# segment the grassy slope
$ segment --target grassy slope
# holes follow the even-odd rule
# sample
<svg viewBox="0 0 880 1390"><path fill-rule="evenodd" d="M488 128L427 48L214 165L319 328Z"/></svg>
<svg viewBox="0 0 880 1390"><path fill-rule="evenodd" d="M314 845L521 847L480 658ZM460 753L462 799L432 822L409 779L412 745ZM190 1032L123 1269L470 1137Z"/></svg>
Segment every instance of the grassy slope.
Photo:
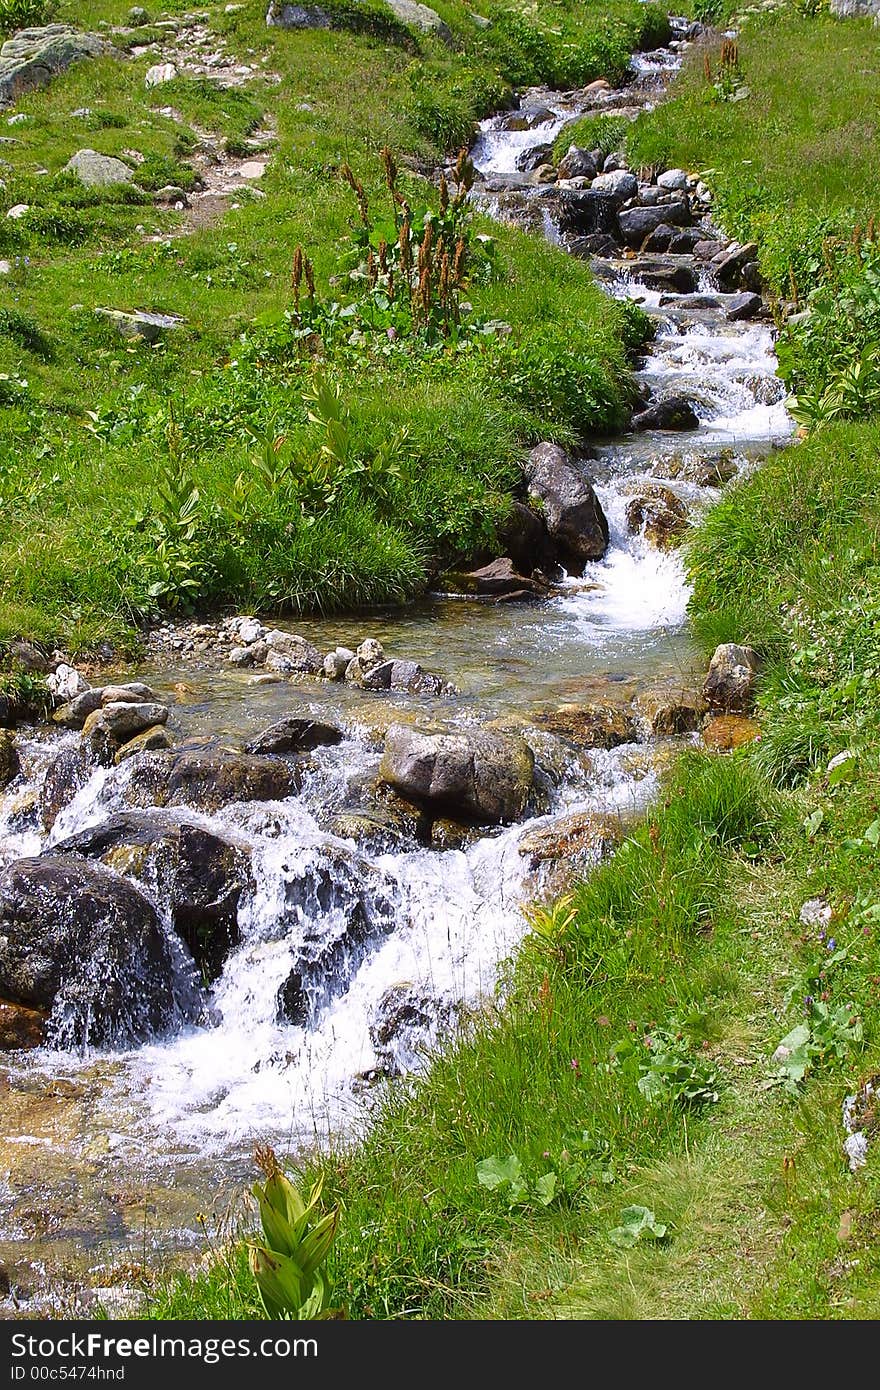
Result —
<svg viewBox="0 0 880 1390"><path fill-rule="evenodd" d="M841 1101L878 1068L878 812L880 431L871 421L838 424L772 457L714 508L690 545L695 623L705 642L751 639L767 658L761 693L762 741L726 758L687 755L647 825L569 901L542 915L506 986L507 1007L482 1019L472 1039L434 1065L425 1081L391 1096L380 1123L360 1146L330 1163L330 1181L346 1210L331 1266L336 1289L355 1317L874 1319L880 1311L880 1262L876 1238L880 1176L876 1132L866 1168L850 1174L842 1153ZM833 25L822 18L785 20L743 44L748 82L774 94L772 103L705 104L697 78L639 130L640 149L661 138L668 162L715 167L734 207L742 150L750 149L754 182L766 190L763 217L737 225L741 236L768 230L761 252L797 264L822 248L780 210L816 207L809 181L842 144L834 124L849 121L837 79L841 51L868 68L877 46L868 25ZM240 1265L235 1275L167 1286L156 1299L155 1316L212 1316L216 1307L242 1317L253 1307L253 1289ZM774 1047L811 1009L808 996L840 1013L806 1079L789 1094L775 1082ZM719 1100L700 1107L645 1097L636 1085L659 1027L681 1035L676 1055L683 1077L718 1091ZM820 211L843 227L863 213L877 146L856 145L847 182L825 198ZM533 1196L513 1207L476 1180L479 1160L512 1153L521 1160ZM621 1249L609 1238L625 1206L647 1205L669 1228L667 1240ZM821 894L834 909L827 933L799 922L800 904ZM553 1169L564 1190L546 1210L535 1198L534 1180ZM846 778L836 783L824 773L830 756L848 748L854 755ZM853 1017L864 1026L861 1043L843 1036ZM772 139L786 131L784 158ZM808 96L789 79L797 70Z"/></svg>
<svg viewBox="0 0 880 1390"><path fill-rule="evenodd" d="M492 4L493 28L481 32L460 0L439 7L456 36L452 50L383 19L378 34L266 29L263 0L249 0L232 16L217 2L203 11L230 51L282 79L259 78L226 95L186 75L149 92L142 80L155 55L110 57L77 65L16 107L30 119L13 127L0 199L0 252L14 267L0 282L0 458L0 495L6 524L0 542L0 640L22 633L83 648L106 636L119 640L158 606L228 604L297 610L401 599L419 590L435 565L485 545L519 475L514 462L524 441L537 436L569 437L619 421L628 399L627 320L594 286L587 269L523 235L500 232L497 274L468 288L475 317L509 322L509 340L475 339L466 351L337 352L332 360L360 455L369 460L381 439L408 431L398 454L399 478L379 500L356 481L319 515L264 495L254 477L252 435L288 437L298 463L309 464L320 446L302 401L314 364L300 352L267 354L253 318L289 308L292 250L301 243L314 261L320 296L328 294L355 206L338 170L348 160L364 180L375 209L384 195L379 149L386 143L409 162L431 160L469 135L475 119L506 98L511 81L581 79L620 72L631 47L657 30L657 13L629 0L608 5L555 5L525 21ZM131 148L148 157L137 176L150 186L191 178L186 158L205 130L240 154L260 122L276 129L262 199L246 198L217 225L183 238L146 242L179 229L179 215L153 206L145 190L85 192L59 171L83 145L122 157ZM100 305L181 313L186 325L153 349L126 343L91 312ZM125 0L61 1L56 14L86 27L125 18ZM403 188L415 204L437 198L428 183L404 169ZM190 528L180 505L194 489L200 494ZM32 208L21 222L1 216L17 202ZM156 30L138 30L121 45L156 37ZM170 105L183 122L160 113ZM165 13L186 13L182 0Z"/></svg>

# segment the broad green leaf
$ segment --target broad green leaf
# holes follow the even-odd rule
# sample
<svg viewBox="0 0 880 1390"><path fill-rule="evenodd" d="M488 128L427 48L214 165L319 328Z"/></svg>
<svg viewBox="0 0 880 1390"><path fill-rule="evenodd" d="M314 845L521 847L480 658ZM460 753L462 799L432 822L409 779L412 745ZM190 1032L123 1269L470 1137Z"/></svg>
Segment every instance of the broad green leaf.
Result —
<svg viewBox="0 0 880 1390"><path fill-rule="evenodd" d="M305 1276L311 1276L326 1256L336 1236L339 1218L339 1210L335 1209L322 1218L301 1242L296 1256Z"/></svg>
<svg viewBox="0 0 880 1390"><path fill-rule="evenodd" d="M272 1319L297 1316L303 1300L303 1279L302 1272L293 1260L259 1246L251 1245L250 1250L250 1264L268 1315Z"/></svg>
<svg viewBox="0 0 880 1390"><path fill-rule="evenodd" d="M495 1155L477 1162L477 1176L480 1184L493 1190L507 1183L512 1183L521 1177L522 1165L517 1155L511 1154L505 1160Z"/></svg>
<svg viewBox="0 0 880 1390"><path fill-rule="evenodd" d="M550 1171L537 1179L535 1183L535 1193L538 1200L543 1206L549 1206L556 1194L557 1182L557 1176L554 1171Z"/></svg>

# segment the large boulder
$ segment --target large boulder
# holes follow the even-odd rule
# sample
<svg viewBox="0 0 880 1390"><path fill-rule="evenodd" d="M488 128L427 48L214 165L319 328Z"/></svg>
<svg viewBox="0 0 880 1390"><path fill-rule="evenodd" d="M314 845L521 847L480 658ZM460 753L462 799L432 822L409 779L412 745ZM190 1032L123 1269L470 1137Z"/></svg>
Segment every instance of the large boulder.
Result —
<svg viewBox="0 0 880 1390"><path fill-rule="evenodd" d="M621 169L615 169L601 174L594 178L592 185L593 192L597 192L610 199L613 204L618 207L636 195L638 191L638 182L635 176L628 171Z"/></svg>
<svg viewBox="0 0 880 1390"><path fill-rule="evenodd" d="M606 856L618 846L623 836L622 824L619 817L595 811L574 812L526 832L518 841L518 851L533 872L548 864L565 863L573 875Z"/></svg>
<svg viewBox="0 0 880 1390"><path fill-rule="evenodd" d="M0 995L31 1007L50 1010L50 1039L59 1047L129 1046L165 1032L195 1014L199 1003L193 970L179 946L176 952L151 903L136 887L106 869L66 854L17 860L0 875Z"/></svg>
<svg viewBox="0 0 880 1390"><path fill-rule="evenodd" d="M28 91L46 85L52 78L78 60L114 52L112 45L95 34L79 32L66 24L52 24L39 28L29 28L20 30L0 46L0 109L13 103Z"/></svg>
<svg viewBox="0 0 880 1390"><path fill-rule="evenodd" d="M519 572L509 557L502 557L469 573L453 573L444 576L444 585L456 592L471 594L477 597L492 597L497 601L526 600L547 596L549 585L545 577L526 575Z"/></svg>
<svg viewBox="0 0 880 1390"><path fill-rule="evenodd" d="M207 812L238 802L282 800L300 790L300 774L296 766L277 757L251 755L226 749L185 747L174 751L145 754L133 761L132 773L128 783L128 797L135 805L188 806Z"/></svg>
<svg viewBox="0 0 880 1390"><path fill-rule="evenodd" d="M401 981L389 987L375 1005L369 1029L378 1064L385 1075L395 1076L415 1069L424 1058L427 1046L437 1043L439 1033L446 1034L453 1029L460 1016L461 1004L456 1001L440 998L431 990L409 981Z"/></svg>
<svg viewBox="0 0 880 1390"><path fill-rule="evenodd" d="M560 446L545 442L535 447L528 456L524 469L530 495L541 504L546 528L556 547L558 559L570 573L581 575L586 562L599 559L605 554L609 540L608 522L589 479Z"/></svg>
<svg viewBox="0 0 880 1390"><path fill-rule="evenodd" d="M680 735L698 730L707 711L707 703L701 693L679 682L667 681L646 688L640 692L637 701L638 707L651 731L656 736Z"/></svg>
<svg viewBox="0 0 880 1390"><path fill-rule="evenodd" d="M76 854L90 859L99 857L108 867L144 885L169 914L175 930L186 945L205 980L217 978L231 949L239 943L238 908L243 894L254 889L249 855L244 847L198 825L177 821L164 812L134 812L117 813L100 824L62 840L52 849L54 854Z"/></svg>
<svg viewBox="0 0 880 1390"><path fill-rule="evenodd" d="M79 743L66 746L59 751L48 765L40 792L40 809L42 822L45 829L50 830L61 812L84 786L95 770L86 745Z"/></svg>
<svg viewBox="0 0 880 1390"><path fill-rule="evenodd" d="M502 554L509 557L518 572L530 576L536 568L552 578L556 567L555 549L542 517L537 511L521 502L515 501L506 520L499 526L498 539Z"/></svg>
<svg viewBox="0 0 880 1390"><path fill-rule="evenodd" d="M636 207L624 210L619 213L620 234L625 244L634 249L640 249L648 236L661 224L672 226L689 226L692 220L686 197L657 204L652 207Z"/></svg>
<svg viewBox="0 0 880 1390"><path fill-rule="evenodd" d="M659 430L684 431L699 428L699 419L690 400L683 395L675 394L654 402L633 415L632 428L638 430Z"/></svg>
<svg viewBox="0 0 880 1390"><path fill-rule="evenodd" d="M621 236L616 203L601 191L590 188L583 190L568 189L560 191L558 207L558 223L560 231L565 234L581 236L601 233L615 239Z"/></svg>
<svg viewBox="0 0 880 1390"><path fill-rule="evenodd" d="M81 183L87 186L101 187L130 182L132 178L132 171L129 166L117 158L99 153L91 149L85 148L76 152L64 167L64 171L73 173Z"/></svg>
<svg viewBox="0 0 880 1390"><path fill-rule="evenodd" d="M493 824L516 821L525 809L533 785L535 756L523 738L486 730L475 730L457 734L426 734L399 724L388 729L378 780L436 816L450 815L459 820Z"/></svg>
<svg viewBox="0 0 880 1390"><path fill-rule="evenodd" d="M757 654L752 648L733 643L726 643L718 646L713 655L703 687L703 694L710 707L714 710L729 713L748 713L754 702L755 685L759 662Z"/></svg>
<svg viewBox="0 0 880 1390"><path fill-rule="evenodd" d="M597 158L594 152L572 144L558 166L558 179L586 178L591 180L596 177L598 170Z"/></svg>
<svg viewBox="0 0 880 1390"><path fill-rule="evenodd" d="M417 0L384 0L388 7L398 20L424 34L437 37L447 44L452 44L452 34L448 27L435 10Z"/></svg>

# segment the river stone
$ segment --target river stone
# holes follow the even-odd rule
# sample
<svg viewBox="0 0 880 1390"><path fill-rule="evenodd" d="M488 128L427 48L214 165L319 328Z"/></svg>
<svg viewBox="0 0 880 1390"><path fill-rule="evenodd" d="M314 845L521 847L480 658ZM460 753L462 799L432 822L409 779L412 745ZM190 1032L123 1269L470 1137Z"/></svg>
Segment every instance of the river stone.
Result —
<svg viewBox="0 0 880 1390"><path fill-rule="evenodd" d="M245 745L245 753L260 755L280 755L309 752L319 747L339 744L343 738L342 731L336 726L309 718L290 716L275 723Z"/></svg>
<svg viewBox="0 0 880 1390"><path fill-rule="evenodd" d="M430 846L439 852L448 851L463 851L483 837L483 831L477 827L444 817L432 821L430 835Z"/></svg>
<svg viewBox="0 0 880 1390"><path fill-rule="evenodd" d="M89 690L89 684L76 668L66 663L60 663L46 678L46 685L55 700L61 703L67 702Z"/></svg>
<svg viewBox="0 0 880 1390"><path fill-rule="evenodd" d="M583 472L559 445L545 443L537 446L531 451L524 466L530 496L540 502L547 531L556 545L559 562L571 573L582 575L585 562L601 558L607 549L609 537L608 523L591 483Z"/></svg>
<svg viewBox="0 0 880 1390"><path fill-rule="evenodd" d="M202 827L181 822L162 812L124 812L60 842L52 853L74 854L90 859L99 858L110 868L142 884L169 914L175 930L185 944L205 980L217 978L230 951L239 943L238 908L243 894L254 890L250 856L246 849Z"/></svg>
<svg viewBox="0 0 880 1390"><path fill-rule="evenodd" d="M646 238L643 244L642 250L651 253L660 253L668 251L677 233L676 228L661 222Z"/></svg>
<svg viewBox="0 0 880 1390"><path fill-rule="evenodd" d="M267 669L280 669L279 659L283 661L286 672L316 675L322 671L323 657L315 646L299 635L288 633L278 629L273 629L265 634L265 640L270 651L266 659ZM272 658L277 659L274 664Z"/></svg>
<svg viewBox="0 0 880 1390"><path fill-rule="evenodd" d="M621 211L618 215L621 237L626 245L637 250L641 248L646 238L662 223L675 226L688 226L692 219L686 199L672 201L653 207L636 207Z"/></svg>
<svg viewBox="0 0 880 1390"><path fill-rule="evenodd" d="M293 765L278 758L250 755L229 750L181 748L173 751L145 754L133 761L133 769L128 785L128 796L134 805L191 806L210 813L229 804L239 802L281 800L298 792L301 780L299 770Z"/></svg>
<svg viewBox="0 0 880 1390"><path fill-rule="evenodd" d="M101 708L103 689L99 687L87 690L56 710L52 715L53 722L64 728L75 730L81 729L89 715Z"/></svg>
<svg viewBox="0 0 880 1390"><path fill-rule="evenodd" d="M638 192L638 181L633 174L623 169L616 169L597 175L593 180L592 189L610 199L615 206L620 207L623 203L636 196Z"/></svg>
<svg viewBox="0 0 880 1390"><path fill-rule="evenodd" d="M734 288L739 284L744 266L755 259L758 250L757 243L748 243L740 246L735 243L713 259L710 263L719 282L723 286Z"/></svg>
<svg viewBox="0 0 880 1390"><path fill-rule="evenodd" d="M542 517L538 512L521 502L515 500L511 507L509 517L498 529L498 538L503 554L509 557L519 573L531 576L536 569L551 577L555 577L556 564L554 547Z"/></svg>
<svg viewBox="0 0 880 1390"><path fill-rule="evenodd" d="M448 1034L460 1017L461 1004L455 1001L440 999L426 987L402 980L388 988L375 1004L369 1030L378 1065L386 1076L395 1076L411 1072L424 1061L426 1045L437 1045L439 1033Z"/></svg>
<svg viewBox="0 0 880 1390"><path fill-rule="evenodd" d="M698 690L667 682L649 687L639 693L636 703L654 736L673 736L697 731L700 727L707 710L706 700Z"/></svg>
<svg viewBox="0 0 880 1390"><path fill-rule="evenodd" d="M327 844L315 851L295 853L281 868L280 901L275 904L276 926L280 938L292 937L292 969L278 990L276 1007L279 1018L302 1027L313 1027L321 1011L347 988L371 946L379 943L399 924L400 908L395 909L396 885L372 864L346 847Z"/></svg>
<svg viewBox="0 0 880 1390"><path fill-rule="evenodd" d="M702 731L702 736L705 746L714 751L729 751L760 738L761 731L760 724L755 719L739 715L717 715L706 723Z"/></svg>
<svg viewBox="0 0 880 1390"><path fill-rule="evenodd" d="M634 741L637 736L636 722L631 712L617 705L594 702L582 706L570 705L562 706L555 711L545 711L534 714L533 719L538 726L568 739L578 747L610 749L624 743Z"/></svg>
<svg viewBox="0 0 880 1390"><path fill-rule="evenodd" d="M117 158L99 153L91 149L81 149L73 156L64 167L64 171L74 173L81 183L87 186L101 187L130 182L132 178L132 171L129 166Z"/></svg>
<svg viewBox="0 0 880 1390"><path fill-rule="evenodd" d="M525 739L479 729L458 734L427 735L401 725L389 728L379 772L379 781L390 786L402 796L440 816L446 814L462 820L493 824L514 821L523 813L532 787L534 772L534 756Z"/></svg>
<svg viewBox="0 0 880 1390"><path fill-rule="evenodd" d="M668 191L679 191L686 192L689 185L689 176L685 170L678 168L673 168L658 174L656 182L658 187Z"/></svg>
<svg viewBox="0 0 880 1390"><path fill-rule="evenodd" d="M659 548L667 548L677 540L688 526L687 508L670 489L658 484L647 484L640 489L639 493L628 501L625 514L628 527L633 533L642 534Z"/></svg>
<svg viewBox="0 0 880 1390"><path fill-rule="evenodd" d="M30 1008L23 1005L0 1001L0 1051L22 1050L40 1047L44 1044L47 1024L47 1011Z"/></svg>
<svg viewBox="0 0 880 1390"><path fill-rule="evenodd" d="M18 774L20 770L20 763L14 740L13 734L7 730L0 730L0 790L6 787Z"/></svg>
<svg viewBox="0 0 880 1390"><path fill-rule="evenodd" d="M761 312L763 307L763 302L760 294L752 292L742 292L733 295L726 305L725 316L728 321L737 321L751 319Z"/></svg>
<svg viewBox="0 0 880 1390"><path fill-rule="evenodd" d="M338 647L326 655L323 662L322 670L325 677L331 680L340 680L344 678L347 667L355 658L354 652L346 648Z"/></svg>
<svg viewBox="0 0 880 1390"><path fill-rule="evenodd" d="M591 151L572 144L558 166L558 177L562 179L585 178L592 180L596 177L598 168L595 154Z"/></svg>
<svg viewBox="0 0 880 1390"><path fill-rule="evenodd" d="M86 783L94 770L87 746L78 742L62 749L48 765L40 792L40 812L43 825L47 831L51 829L60 813L73 799Z"/></svg>
<svg viewBox="0 0 880 1390"><path fill-rule="evenodd" d="M125 684L104 686L100 692L102 705L107 705L113 703L133 704L154 703L158 701L155 691L148 685L138 682L131 682Z"/></svg>
<svg viewBox="0 0 880 1390"><path fill-rule="evenodd" d="M713 655L703 687L703 693L711 709L731 713L748 713L754 702L755 683L759 662L757 654L752 648L733 643L725 643L718 646Z"/></svg>
<svg viewBox="0 0 880 1390"><path fill-rule="evenodd" d="M509 557L502 557L474 571L445 577L446 582L452 580L457 591L483 597L497 597L527 599L546 596L550 588L546 581L519 573Z"/></svg>
<svg viewBox="0 0 880 1390"><path fill-rule="evenodd" d="M141 753L165 750L172 747L173 741L166 728L161 725L153 725L139 733L124 743L116 752L113 758L114 765L119 765L131 757Z"/></svg>
<svg viewBox="0 0 880 1390"><path fill-rule="evenodd" d="M114 701L102 705L100 710L88 715L82 732L87 736L100 724L118 744L124 742L152 726L166 723L169 715L168 707L156 702L146 703L133 703Z"/></svg>
<svg viewBox="0 0 880 1390"><path fill-rule="evenodd" d="M562 190L559 199L558 223L560 232L579 236L601 234L617 239L620 235L617 208L613 200L598 190L592 188L581 190Z"/></svg>
<svg viewBox="0 0 880 1390"><path fill-rule="evenodd" d="M366 854L375 855L390 853L400 853L414 849L416 841L395 823L392 816L386 817L379 811L347 810L343 809L333 817L328 826L330 833L340 839L351 840Z"/></svg>
<svg viewBox="0 0 880 1390"><path fill-rule="evenodd" d="M633 416L632 427L636 430L663 430L684 431L699 428L699 420L691 402L687 397L680 395L674 395L653 403Z"/></svg>
<svg viewBox="0 0 880 1390"><path fill-rule="evenodd" d="M559 818L551 824L541 826L522 835L518 843L518 854L528 861L529 868L534 871L549 862L579 860L581 868L585 862L595 862L609 854L623 839L623 830L619 817L592 811L573 813Z"/></svg>
<svg viewBox="0 0 880 1390"><path fill-rule="evenodd" d="M85 863L75 855L52 854L13 862L0 876L0 995L25 1005L52 1010L48 1033L54 1042L62 1047L130 1046L162 1033L194 1012L195 992L192 977L187 975L182 951L176 959L153 905L136 887L101 866Z"/></svg>
<svg viewBox="0 0 880 1390"><path fill-rule="evenodd" d="M28 91L46 85L54 75L63 71L75 61L114 52L113 46L96 34L79 32L65 24L52 24L38 28L27 28L19 30L0 47L0 108L9 106Z"/></svg>

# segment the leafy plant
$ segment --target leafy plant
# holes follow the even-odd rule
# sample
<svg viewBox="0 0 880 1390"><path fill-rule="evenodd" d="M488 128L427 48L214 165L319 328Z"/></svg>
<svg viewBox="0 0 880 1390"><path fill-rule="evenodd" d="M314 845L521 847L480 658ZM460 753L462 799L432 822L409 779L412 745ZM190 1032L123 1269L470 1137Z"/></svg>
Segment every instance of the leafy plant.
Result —
<svg viewBox="0 0 880 1390"><path fill-rule="evenodd" d="M657 1222L653 1210L640 1205L633 1205L622 1209L620 1216L621 1224L609 1232L609 1241L622 1248L631 1248L641 1240L664 1241L667 1237L669 1228L666 1224Z"/></svg>
<svg viewBox="0 0 880 1390"><path fill-rule="evenodd" d="M652 1103L672 1102L695 1108L717 1103L721 1081L716 1067L710 1058L693 1050L674 1019L668 1029L654 1029L645 1036L641 1045L629 1037L615 1044L612 1055L614 1065L631 1065L635 1060L638 1072L637 1086L645 1099Z"/></svg>
<svg viewBox="0 0 880 1390"><path fill-rule="evenodd" d="M817 1064L830 1060L845 1062L852 1044L860 1043L863 1038L862 1022L850 1004L831 1005L822 1000L811 1000L808 1020L797 1025L780 1041L773 1055L777 1068L765 1084L769 1086L780 1085L788 1094L797 1095L799 1085Z"/></svg>
<svg viewBox="0 0 880 1390"><path fill-rule="evenodd" d="M48 23L55 13L57 7L53 0L0 0L0 36L5 36L23 28L40 26Z"/></svg>
<svg viewBox="0 0 880 1390"><path fill-rule="evenodd" d="M252 1190L258 1205L265 1243L249 1242L250 1265L268 1318L287 1320L317 1320L340 1316L339 1311L330 1308L330 1289L322 1267L336 1237L340 1214L339 1206L324 1214L320 1205L324 1177L316 1180L306 1200L282 1171L272 1149L258 1149L257 1159L265 1174L265 1181L254 1185Z"/></svg>

